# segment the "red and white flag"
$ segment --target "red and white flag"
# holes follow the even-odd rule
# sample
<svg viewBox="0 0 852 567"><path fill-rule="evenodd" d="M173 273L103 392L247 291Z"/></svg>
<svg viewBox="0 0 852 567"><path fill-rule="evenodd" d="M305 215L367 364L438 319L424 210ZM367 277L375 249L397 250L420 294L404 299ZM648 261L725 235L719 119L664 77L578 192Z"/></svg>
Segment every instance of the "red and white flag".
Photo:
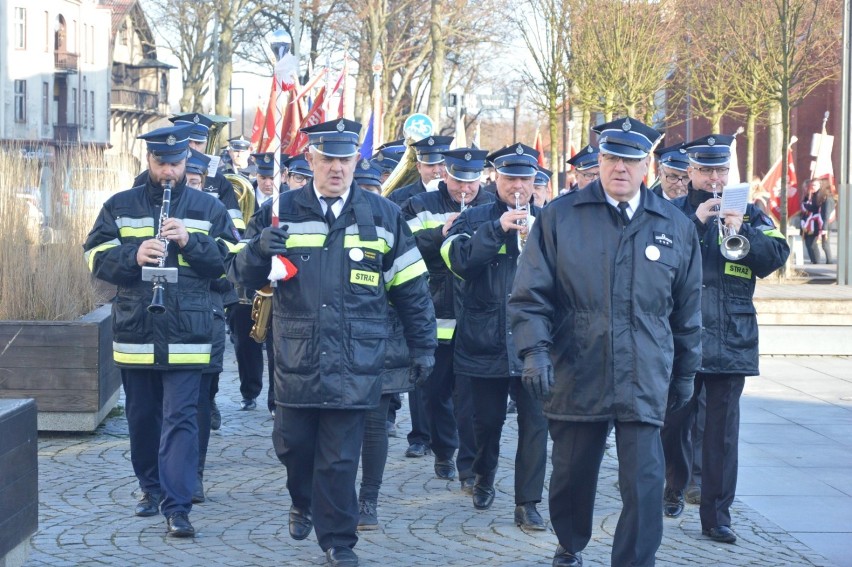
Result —
<svg viewBox="0 0 852 567"><path fill-rule="evenodd" d="M544 157L543 140L540 132L537 128L535 137L534 148L538 153L538 165L543 168L545 163Z"/></svg>
<svg viewBox="0 0 852 567"><path fill-rule="evenodd" d="M296 155L304 152L308 142L308 138L306 134L302 133L301 129L316 125L325 122L324 100L326 95L326 89L322 86L313 104L301 122L298 129L292 141L286 151L289 155ZM299 108L299 105L290 105L294 108Z"/></svg>
<svg viewBox="0 0 852 567"><path fill-rule="evenodd" d="M761 183L763 190L769 193L769 212L777 222L780 218L781 213L780 200L780 189L782 161L780 157L764 177ZM793 157L792 147L788 146L787 151L787 215L788 219L800 211L801 203L799 196L797 177ZM795 142L795 137L791 144Z"/></svg>

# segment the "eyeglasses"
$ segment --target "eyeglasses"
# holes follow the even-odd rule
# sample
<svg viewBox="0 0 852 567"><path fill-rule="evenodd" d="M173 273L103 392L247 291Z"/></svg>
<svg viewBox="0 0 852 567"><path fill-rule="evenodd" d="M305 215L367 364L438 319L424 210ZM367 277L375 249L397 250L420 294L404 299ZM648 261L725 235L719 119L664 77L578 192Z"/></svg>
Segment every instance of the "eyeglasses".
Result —
<svg viewBox="0 0 852 567"><path fill-rule="evenodd" d="M599 172L578 172L579 176L586 180L592 181L598 178L599 176Z"/></svg>
<svg viewBox="0 0 852 567"><path fill-rule="evenodd" d="M670 174L665 175L666 180L670 183L676 183L680 182L681 184L686 185L689 180L688 176L681 176Z"/></svg>
<svg viewBox="0 0 852 567"><path fill-rule="evenodd" d="M613 165L617 163L619 160L623 162L625 166L635 166L641 163L645 158L630 158L608 154L600 154L603 161Z"/></svg>
<svg viewBox="0 0 852 567"><path fill-rule="evenodd" d="M726 175L730 171L730 167L700 167L695 169L703 175L710 176L715 172L718 176Z"/></svg>
<svg viewBox="0 0 852 567"><path fill-rule="evenodd" d="M289 174L289 177L294 181L300 183L306 182L308 178L307 177L300 174L298 174L292 173L294 174Z"/></svg>

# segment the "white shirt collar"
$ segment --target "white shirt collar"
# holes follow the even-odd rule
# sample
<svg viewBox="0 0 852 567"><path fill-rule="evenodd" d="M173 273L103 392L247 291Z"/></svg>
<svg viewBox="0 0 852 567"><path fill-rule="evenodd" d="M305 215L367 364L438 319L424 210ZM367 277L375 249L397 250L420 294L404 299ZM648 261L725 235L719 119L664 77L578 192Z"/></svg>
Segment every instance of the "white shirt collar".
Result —
<svg viewBox="0 0 852 567"><path fill-rule="evenodd" d="M629 206L628 205L627 212L628 218L632 219L633 216L638 209L638 207L641 201L641 191L637 191L634 197L627 202ZM608 203L617 209L619 201L618 201L613 198L605 191L604 192L605 198Z"/></svg>
<svg viewBox="0 0 852 567"><path fill-rule="evenodd" d="M257 205L259 206L266 202L268 200L272 198L272 195L267 195L264 193L259 189L255 189Z"/></svg>
<svg viewBox="0 0 852 567"><path fill-rule="evenodd" d="M347 188L347 189L343 194L339 195L340 199L333 204L332 209L333 214L334 212L335 217L339 217L344 205L347 200L350 193L351 189ZM320 197L324 196L314 187L313 189L316 197L320 204L323 213L324 215L326 211L327 203Z"/></svg>

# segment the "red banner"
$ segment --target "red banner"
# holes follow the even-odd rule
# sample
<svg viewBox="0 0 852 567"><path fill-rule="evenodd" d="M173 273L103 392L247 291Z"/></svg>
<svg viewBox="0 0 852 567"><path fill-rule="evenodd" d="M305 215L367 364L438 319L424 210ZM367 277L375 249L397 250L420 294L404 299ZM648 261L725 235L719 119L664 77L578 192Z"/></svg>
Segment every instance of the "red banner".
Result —
<svg viewBox="0 0 852 567"><path fill-rule="evenodd" d="M780 194L781 172L782 161L780 158L773 166L760 183L763 189L769 194L769 211L776 220L780 219ZM788 147L787 154L787 216L789 218L798 213L801 205L798 190L798 185L796 172L793 159L792 148Z"/></svg>
<svg viewBox="0 0 852 567"><path fill-rule="evenodd" d="M325 122L325 116L324 101L326 93L326 89L324 85L320 91L307 114L301 122L298 130ZM287 147L286 153L290 155L296 155L304 152L308 141L307 135L299 131L295 135L291 143ZM299 104L289 105L288 108L298 108ZM284 135L282 132L282 147L285 147L283 141Z"/></svg>

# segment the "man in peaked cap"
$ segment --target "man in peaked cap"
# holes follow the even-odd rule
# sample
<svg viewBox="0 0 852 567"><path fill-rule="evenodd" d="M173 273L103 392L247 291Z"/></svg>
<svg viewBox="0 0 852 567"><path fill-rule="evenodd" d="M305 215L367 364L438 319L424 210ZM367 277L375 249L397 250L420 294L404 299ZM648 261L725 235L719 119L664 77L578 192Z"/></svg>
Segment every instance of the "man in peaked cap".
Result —
<svg viewBox="0 0 852 567"><path fill-rule="evenodd" d="M220 165L220 172L225 173L238 173L250 178L251 174L255 172L250 167L250 163L249 159L251 150L251 143L241 135L229 139L226 151L227 159L223 159Z"/></svg>
<svg viewBox="0 0 852 567"><path fill-rule="evenodd" d="M366 159L360 159L356 166L354 177L359 186L367 190L380 194L381 192L381 177L382 171L372 163L372 160Z"/></svg>
<svg viewBox="0 0 852 567"><path fill-rule="evenodd" d="M454 138L450 136L431 136L410 144L415 151L417 162L416 166L420 179L406 186L401 187L388 195L389 199L401 206L413 195L425 192L436 187L436 180L443 180L445 173L443 152L448 150ZM410 437L409 442L412 442Z"/></svg>
<svg viewBox="0 0 852 567"><path fill-rule="evenodd" d="M441 247L451 226L460 213L468 208L494 202L493 195L480 190L480 179L488 151L472 148L458 148L443 152L447 173L445 180L439 183L438 190L415 195L404 204L403 211L429 271L429 285L437 319L437 337L439 345L436 354L436 367L422 391L431 447L435 457L434 469L437 477L446 480L453 480L458 472L462 490L471 495L474 482L473 461L476 449L472 419L473 413L469 379L456 375L453 367L458 283L441 256Z"/></svg>
<svg viewBox="0 0 852 567"><path fill-rule="evenodd" d="M285 164L288 170L287 179L290 190L299 189L308 183L313 177L313 173L304 155L299 155L289 158Z"/></svg>
<svg viewBox="0 0 852 567"><path fill-rule="evenodd" d="M702 341L703 359L695 380L696 393L706 392L706 411L702 449L700 514L702 534L720 543L734 543L737 538L731 527L730 507L735 497L738 463L739 403L746 376L759 375L758 330L753 298L757 278L764 278L782 266L787 260L790 250L784 237L769 218L752 204L748 204L744 214L738 211L716 211L722 202L715 194L722 194L728 182L733 136L712 134L684 144L689 161L687 171L690 179L687 194L672 201L693 223L700 239L703 281L702 294ZM690 468L690 450L667 452L666 501L675 505L682 499ZM687 407L667 414L663 436L682 437L693 426L698 398L694 397ZM720 215L726 229L747 239L751 247L746 255L736 260L724 257L719 224Z"/></svg>
<svg viewBox="0 0 852 567"><path fill-rule="evenodd" d="M650 188L659 196L663 196L670 200L686 194L689 181L687 173L689 162L683 142L663 148L657 148L654 152L658 158L659 168L659 175L658 182Z"/></svg>
<svg viewBox="0 0 852 567"><path fill-rule="evenodd" d="M514 494L514 522L523 529L545 530L545 522L536 508L542 497L545 473L547 444L547 422L542 412L542 403L521 387L522 362L517 358L513 336L506 323L506 309L526 234L541 210L531 202L539 152L527 145L514 144L486 156L496 170L497 200L465 211L452 225L441 248L442 255L449 269L461 279L461 308L458 314L453 364L455 373L470 381L474 408L473 417L477 449L472 467L475 475L472 498L473 507L482 510L490 508L496 495L495 483L502 431L506 416L508 391L513 388L516 394L519 436L516 450Z"/></svg>
<svg viewBox="0 0 852 567"><path fill-rule="evenodd" d="M292 502L288 518L291 538L304 540L315 527L317 539L330 565L358 565L358 558L353 549L358 539L359 506L355 484L367 412L380 403L389 306L391 301L399 316L410 355L409 381L414 385L426 380L434 365L435 333L434 311L428 293L426 268L398 207L379 196L360 188L354 181L361 125L342 118L302 129L309 136L307 159L315 177L303 188L282 193L279 200L280 227L271 227L272 203L266 204L251 218L242 250L230 260L229 277L254 290L266 284L274 257L283 256L292 267L285 281L280 281L274 296L275 413L272 439L277 456L287 469L287 486Z"/></svg>
<svg viewBox="0 0 852 567"><path fill-rule="evenodd" d="M549 203L552 198L552 191L550 185L552 174L551 170L538 166L534 182L534 201L538 206L542 207Z"/></svg>
<svg viewBox="0 0 852 567"><path fill-rule="evenodd" d="M583 189L558 198L544 209L527 242L509 303L511 327L519 356L524 359L523 384L543 403L553 444L549 510L558 545L551 565L558 567L582 566L581 553L591 539L596 488L610 422L614 422L619 464L619 486L623 507L614 534L611 565L652 566L663 535L662 512L664 462L660 431L667 409L685 405L691 397L693 377L700 363L700 303L701 289L698 242L691 222L644 186L651 148L660 135L655 130L629 117L598 126L600 178Z"/></svg>
<svg viewBox="0 0 852 567"><path fill-rule="evenodd" d="M566 162L576 169L576 187L571 189L571 191L583 189L589 184L598 178L599 173L598 154L599 156L598 147L591 145L586 145Z"/></svg>
<svg viewBox="0 0 852 567"><path fill-rule="evenodd" d="M203 153L190 148L189 151L190 153L186 163L187 185L198 190L202 190L204 182L207 176L207 169L211 160L209 156L207 156Z"/></svg>
<svg viewBox="0 0 852 567"><path fill-rule="evenodd" d="M162 513L166 518L169 537L194 537L195 531L189 520L199 463L199 421L198 411L202 371L210 366L215 318L211 306L210 286L224 275L224 260L237 241L230 217L221 202L206 193L186 188L185 169L191 125L158 129L138 137L147 143L148 174L145 184L113 195L106 201L83 246L85 259L94 276L118 287L113 306L114 361L121 371L126 397L125 411L130 435L131 460L142 494L134 511L137 516L152 516ZM143 281L144 266L157 266L162 259L165 268L174 268L178 283L163 282L163 313L152 313L147 309L152 302L152 281ZM168 215L162 215L166 185L172 187Z"/></svg>

